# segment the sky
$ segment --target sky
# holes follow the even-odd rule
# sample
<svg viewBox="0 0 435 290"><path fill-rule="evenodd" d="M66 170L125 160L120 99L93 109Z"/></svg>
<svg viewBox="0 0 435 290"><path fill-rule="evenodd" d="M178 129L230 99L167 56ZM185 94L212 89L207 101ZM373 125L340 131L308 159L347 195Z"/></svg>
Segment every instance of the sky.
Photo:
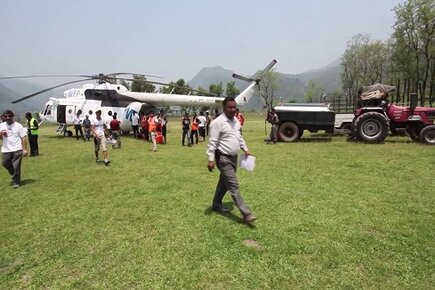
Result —
<svg viewBox="0 0 435 290"><path fill-rule="evenodd" d="M204 67L220 66L244 75L251 75L268 64L273 59L279 61L275 67L278 72L292 74L322 67L339 59L345 50L347 42L357 33L370 34L372 39L387 40L392 32L395 19L392 8L405 1L393 0L261 0L221 0L217 1L199 0L107 0L103 1L97 0L2 0L0 12L0 74L5 76L37 74L90 74L118 72L132 72L164 76L167 81L182 78L189 81Z"/></svg>

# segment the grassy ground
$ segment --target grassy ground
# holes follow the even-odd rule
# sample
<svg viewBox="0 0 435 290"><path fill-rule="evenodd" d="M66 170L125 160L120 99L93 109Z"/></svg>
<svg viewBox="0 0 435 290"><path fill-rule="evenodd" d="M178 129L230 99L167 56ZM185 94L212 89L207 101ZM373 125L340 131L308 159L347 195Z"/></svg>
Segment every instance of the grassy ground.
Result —
<svg viewBox="0 0 435 290"><path fill-rule="evenodd" d="M209 209L218 177L218 172L209 173L206 168L205 143L189 148L180 146L180 134L175 119L170 123L169 144L159 146L159 152L151 153L151 144L124 137L122 150L110 150L111 166L95 165L92 143L53 135L54 127L43 128L40 139L41 157L24 159L22 172L23 186L15 190L8 186L10 178L5 170L0 169L0 179L3 184L0 196L0 289L22 288L137 289L179 288L198 289L323 289L327 288L350 289L432 289L435 282L434 267L435 149L411 141L406 137L389 137L384 144L374 145L347 142L343 136L305 135L299 143L264 145L264 121L247 120L244 131L250 150L258 159L255 172L238 171L242 194L259 219L251 226L241 223L240 214L227 195L225 205L233 209L231 214L226 216L213 213Z"/></svg>

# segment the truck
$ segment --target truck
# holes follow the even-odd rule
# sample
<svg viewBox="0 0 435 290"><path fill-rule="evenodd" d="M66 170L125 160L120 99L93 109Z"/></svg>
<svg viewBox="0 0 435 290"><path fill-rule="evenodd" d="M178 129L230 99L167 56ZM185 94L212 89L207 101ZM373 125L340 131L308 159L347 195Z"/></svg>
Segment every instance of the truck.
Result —
<svg viewBox="0 0 435 290"><path fill-rule="evenodd" d="M322 103L291 103L289 104L280 104L274 107L280 121L278 132L278 140L286 142L292 142L301 138L305 129L310 132L315 133L319 131L324 131L331 134L334 132L335 124L335 112L329 109L329 105Z"/></svg>

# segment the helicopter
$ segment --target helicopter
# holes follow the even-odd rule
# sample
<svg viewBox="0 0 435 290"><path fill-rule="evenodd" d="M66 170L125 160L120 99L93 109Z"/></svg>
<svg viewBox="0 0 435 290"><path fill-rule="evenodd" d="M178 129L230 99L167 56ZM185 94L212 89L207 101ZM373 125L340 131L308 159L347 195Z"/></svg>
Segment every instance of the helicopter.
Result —
<svg viewBox="0 0 435 290"><path fill-rule="evenodd" d="M188 106L192 107L207 106L215 106L219 105L223 102L224 98L219 96L187 95L160 93L154 93L134 92L130 91L122 84L112 84L114 79L129 81L134 81L130 78L119 78L120 75L133 75L157 77L160 76L128 73L117 73L105 74L101 73L97 75L52 75L1 77L0 80L5 79L43 77L78 77L82 79L62 83L28 95L14 101L11 103L16 103L21 102L40 94L54 89L60 87L90 80L96 80L97 84L85 84L80 88L65 89L63 98L50 97L38 114L42 122L57 124L56 133L66 136L72 136L72 131L68 130L68 126L73 125L74 118L78 114L87 114L90 118L95 111L101 110L103 116L109 116L116 113L121 123L121 130L127 132L131 130L131 126L132 116L142 111L152 111L159 107L172 106ZM233 78L241 79L250 83L235 99L238 105L246 104L252 96L254 91L253 88L260 83L262 75L270 70L278 61L272 60L261 72L259 78L251 78L242 76L237 74L232 74ZM145 79L144 82L160 85L170 85L165 83ZM193 89L187 88L191 91L197 91Z"/></svg>

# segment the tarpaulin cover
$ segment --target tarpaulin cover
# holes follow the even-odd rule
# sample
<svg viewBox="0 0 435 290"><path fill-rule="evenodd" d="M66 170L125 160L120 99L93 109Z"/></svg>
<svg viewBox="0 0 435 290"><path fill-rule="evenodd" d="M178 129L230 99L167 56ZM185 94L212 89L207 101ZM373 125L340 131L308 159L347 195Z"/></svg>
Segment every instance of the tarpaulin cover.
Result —
<svg viewBox="0 0 435 290"><path fill-rule="evenodd" d="M370 86L364 86L360 88L360 94L359 96L361 100L379 99L384 98L385 98L388 93L395 90L395 86L392 86L378 83Z"/></svg>

